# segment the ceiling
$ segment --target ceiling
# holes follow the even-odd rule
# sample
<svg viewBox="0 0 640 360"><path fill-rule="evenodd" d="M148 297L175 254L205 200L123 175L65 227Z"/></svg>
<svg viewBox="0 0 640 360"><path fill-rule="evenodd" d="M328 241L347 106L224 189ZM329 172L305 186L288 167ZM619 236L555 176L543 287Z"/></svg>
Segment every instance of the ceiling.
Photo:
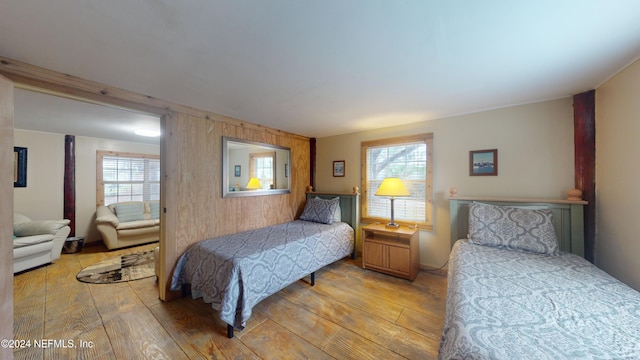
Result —
<svg viewBox="0 0 640 360"><path fill-rule="evenodd" d="M159 144L159 137L146 137L137 135L133 132L138 129L160 131L160 120L158 116L144 114L126 110L83 102L26 90L16 89L14 93L14 126L18 129L70 135L92 137L153 144Z"/></svg>
<svg viewBox="0 0 640 360"><path fill-rule="evenodd" d="M28 0L18 1L0 0L0 55L53 70L216 113L311 137L322 137L564 97L595 88L640 56L640 2L636 0L543 0L533 1L491 0L351 0L271 0L183 0L91 1L73 0L41 1ZM22 124L21 107L41 107L38 97L17 93L16 128ZM40 110L29 110L51 123L50 103ZM73 111L73 105L61 111Z"/></svg>

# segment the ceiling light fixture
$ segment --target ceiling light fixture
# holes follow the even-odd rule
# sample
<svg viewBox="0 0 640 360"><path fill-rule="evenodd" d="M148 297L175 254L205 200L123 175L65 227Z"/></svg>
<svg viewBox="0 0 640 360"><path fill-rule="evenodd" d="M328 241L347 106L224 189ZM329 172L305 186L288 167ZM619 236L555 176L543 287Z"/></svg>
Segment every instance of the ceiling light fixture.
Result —
<svg viewBox="0 0 640 360"><path fill-rule="evenodd" d="M134 131L134 133L140 136L151 137L157 137L161 135L161 134L160 130L143 129L139 128Z"/></svg>

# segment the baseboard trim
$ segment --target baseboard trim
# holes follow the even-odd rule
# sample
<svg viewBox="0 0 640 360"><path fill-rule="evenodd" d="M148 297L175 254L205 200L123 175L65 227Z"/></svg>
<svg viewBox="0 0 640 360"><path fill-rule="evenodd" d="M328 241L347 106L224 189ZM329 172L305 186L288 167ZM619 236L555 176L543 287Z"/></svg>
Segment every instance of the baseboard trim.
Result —
<svg viewBox="0 0 640 360"><path fill-rule="evenodd" d="M420 270L423 271L429 272L440 276L446 277L448 272L448 268L445 264L445 267L438 268L422 264L420 264Z"/></svg>

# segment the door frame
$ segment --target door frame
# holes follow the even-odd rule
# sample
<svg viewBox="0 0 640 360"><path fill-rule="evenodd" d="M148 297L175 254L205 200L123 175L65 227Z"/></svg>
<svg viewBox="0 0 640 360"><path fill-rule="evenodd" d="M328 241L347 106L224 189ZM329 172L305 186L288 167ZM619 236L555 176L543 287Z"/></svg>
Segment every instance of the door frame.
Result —
<svg viewBox="0 0 640 360"><path fill-rule="evenodd" d="M14 111L13 82L0 75L0 145L0 191L0 313L3 319L0 323L0 339L13 339L13 324L14 320L13 299L13 241L8 240L13 237L13 192L14 156L13 148L14 124L13 117ZM13 359L13 349L2 345L0 349L0 359Z"/></svg>

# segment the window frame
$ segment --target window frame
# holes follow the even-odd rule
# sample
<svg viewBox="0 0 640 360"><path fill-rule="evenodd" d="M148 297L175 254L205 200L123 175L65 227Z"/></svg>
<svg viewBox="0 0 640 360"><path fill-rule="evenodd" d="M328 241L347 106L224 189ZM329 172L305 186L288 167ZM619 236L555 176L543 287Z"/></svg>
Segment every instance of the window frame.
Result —
<svg viewBox="0 0 640 360"><path fill-rule="evenodd" d="M402 225L411 226L417 225L418 229L429 231L433 230L433 137L433 133L424 133L415 135L387 138L361 142L361 167L362 180L361 187L362 191L361 202L361 220L363 223L388 222L390 218L381 218L368 215L368 191L375 191L378 189L373 189L369 190L367 184L367 154L370 147L390 146L400 145L408 143L424 142L427 147L427 159L425 179L425 221L419 222L409 222L395 218L395 222Z"/></svg>
<svg viewBox="0 0 640 360"><path fill-rule="evenodd" d="M271 152L249 153L249 178L254 177L258 178L261 182L264 189L269 189L276 184L277 179L276 178L276 151ZM262 183L264 179L258 177L257 173L257 160L265 158L271 159L272 167L272 173L271 184L267 185Z"/></svg>
<svg viewBox="0 0 640 360"><path fill-rule="evenodd" d="M105 156L110 157L123 157L143 159L149 159L160 160L160 155L145 154L137 153L121 152L111 151L97 150L96 153L96 206L104 205L104 191L103 168L103 160ZM162 171L160 174L160 182L162 177Z"/></svg>

